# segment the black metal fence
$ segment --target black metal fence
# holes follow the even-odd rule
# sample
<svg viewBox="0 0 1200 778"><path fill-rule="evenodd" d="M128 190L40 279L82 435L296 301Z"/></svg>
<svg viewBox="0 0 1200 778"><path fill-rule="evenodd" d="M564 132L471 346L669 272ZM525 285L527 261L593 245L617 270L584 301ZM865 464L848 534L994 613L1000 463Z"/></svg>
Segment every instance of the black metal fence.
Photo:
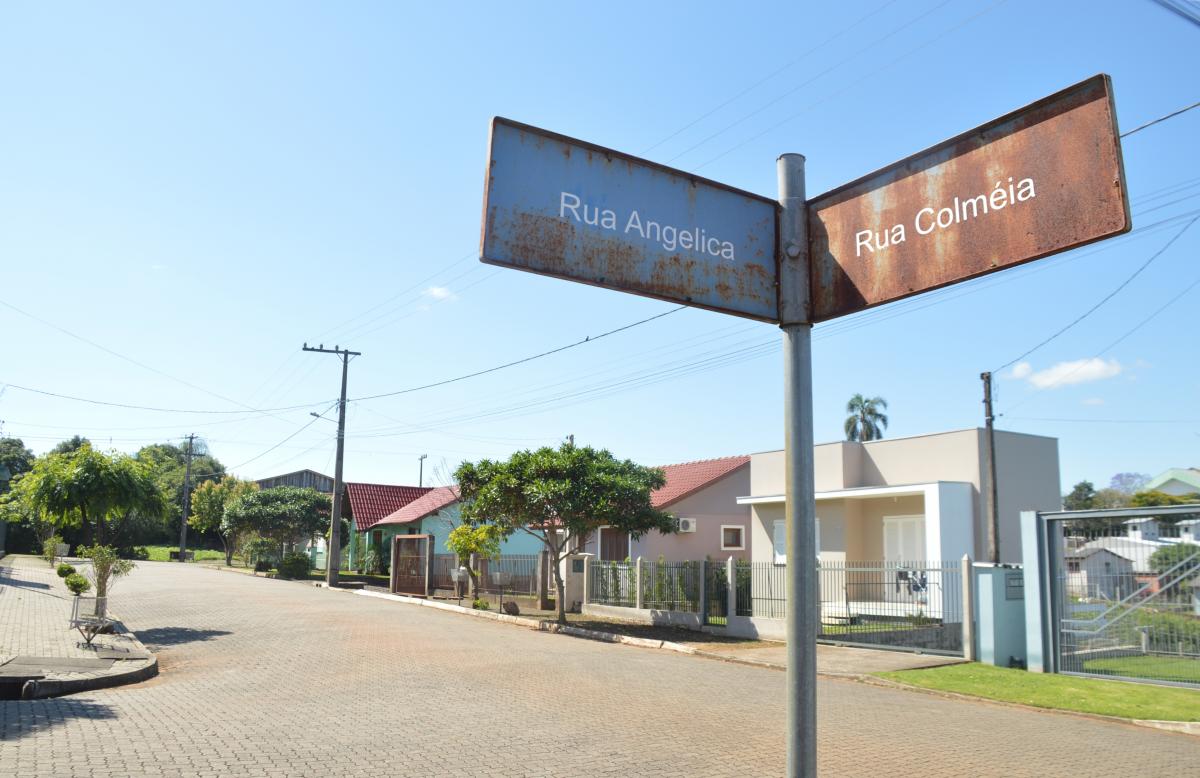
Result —
<svg viewBox="0 0 1200 778"><path fill-rule="evenodd" d="M642 579L643 607L656 610L695 612L700 611L700 602L701 562L643 562Z"/></svg>
<svg viewBox="0 0 1200 778"><path fill-rule="evenodd" d="M636 565L614 562L593 561L590 565L590 581L588 582L591 601L600 604L636 608L637 595L636 590Z"/></svg>

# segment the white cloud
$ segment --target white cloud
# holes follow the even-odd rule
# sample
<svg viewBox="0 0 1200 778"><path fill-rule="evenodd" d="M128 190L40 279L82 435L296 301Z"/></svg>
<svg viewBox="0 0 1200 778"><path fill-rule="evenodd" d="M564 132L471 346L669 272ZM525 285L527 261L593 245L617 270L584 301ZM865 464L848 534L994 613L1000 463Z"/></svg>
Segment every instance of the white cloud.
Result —
<svg viewBox="0 0 1200 778"><path fill-rule="evenodd" d="M1098 358L1061 362L1043 370L1022 374L1036 389L1048 389L1106 379L1120 374L1123 368L1116 359L1106 360Z"/></svg>
<svg viewBox="0 0 1200 778"><path fill-rule="evenodd" d="M439 286L431 286L425 290L422 294L435 300L440 301L449 301L457 299L457 295L447 288Z"/></svg>
<svg viewBox="0 0 1200 778"><path fill-rule="evenodd" d="M1011 373L1011 377L1017 379L1023 379L1028 377L1033 371L1031 364L1023 361L1013 366Z"/></svg>
<svg viewBox="0 0 1200 778"><path fill-rule="evenodd" d="M1093 397L1091 398L1087 398L1082 401L1084 405L1095 406L1100 406L1105 404L1105 400L1102 398Z"/></svg>

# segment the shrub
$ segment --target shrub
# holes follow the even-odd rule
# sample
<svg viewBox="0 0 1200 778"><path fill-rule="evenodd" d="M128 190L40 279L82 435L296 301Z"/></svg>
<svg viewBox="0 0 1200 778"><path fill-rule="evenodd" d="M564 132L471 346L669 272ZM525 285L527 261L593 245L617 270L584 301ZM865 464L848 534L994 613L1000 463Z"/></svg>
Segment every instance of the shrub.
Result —
<svg viewBox="0 0 1200 778"><path fill-rule="evenodd" d="M278 544L269 539L258 536L251 536L245 541L242 548L242 554L247 565L254 565L255 570L259 572L271 568L270 557L274 555ZM259 566L262 562L268 563L264 569Z"/></svg>
<svg viewBox="0 0 1200 778"><path fill-rule="evenodd" d="M58 576L64 579L70 575L75 573L76 569L71 565L67 563L60 563L56 570Z"/></svg>
<svg viewBox="0 0 1200 778"><path fill-rule="evenodd" d="M373 546L368 548L363 556L360 572L364 574L373 575L377 575L382 573L382 558L379 550Z"/></svg>
<svg viewBox="0 0 1200 778"><path fill-rule="evenodd" d="M307 554L296 552L290 552L283 557L278 566L278 577L288 579L300 579L307 578L311 568L311 561Z"/></svg>
<svg viewBox="0 0 1200 778"><path fill-rule="evenodd" d="M63 542L62 538L58 535L54 535L43 542L41 555L48 565L53 566L57 550L57 546Z"/></svg>
<svg viewBox="0 0 1200 778"><path fill-rule="evenodd" d="M254 572L267 572L272 569L272 565L270 561L265 559L260 559L254 562Z"/></svg>
<svg viewBox="0 0 1200 778"><path fill-rule="evenodd" d="M132 561L120 559L115 548L97 544L89 547L81 546L78 550L80 556L92 560L92 569L90 575L96 587L96 593L98 597L106 597L112 581L128 574L136 567Z"/></svg>
<svg viewBox="0 0 1200 778"><path fill-rule="evenodd" d="M91 589L91 583L84 576L77 573L73 573L65 577L64 582L68 589L77 596Z"/></svg>
<svg viewBox="0 0 1200 778"><path fill-rule="evenodd" d="M477 598L472 601L472 608L478 610L490 610L490 603L486 600Z"/></svg>

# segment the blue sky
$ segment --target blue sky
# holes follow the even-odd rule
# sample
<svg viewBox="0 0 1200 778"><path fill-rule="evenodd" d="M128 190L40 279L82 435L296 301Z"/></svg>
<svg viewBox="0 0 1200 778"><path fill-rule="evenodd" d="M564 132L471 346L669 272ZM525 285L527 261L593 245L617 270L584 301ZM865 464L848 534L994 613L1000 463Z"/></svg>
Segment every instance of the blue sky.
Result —
<svg viewBox="0 0 1200 778"><path fill-rule="evenodd" d="M1199 100L1200 30L1149 2L880 2L858 4L508 4L276 3L8 5L0 12L0 82L6 111L0 127L0 323L6 335L0 374L2 428L40 452L75 432L122 451L195 432L240 476L260 477L306 467L332 473L334 424L307 416L329 408L338 392L339 367L333 356L300 353L301 342L347 345L365 354L351 363L351 398L418 386L558 347L671 309L666 303L483 265L476 260L488 123L497 114L623 150L773 197L777 154L805 153L810 194L826 190L1101 71L1111 74L1123 130ZM448 386L349 404L346 479L412 484L424 452L427 477L458 462L575 437L645 463L666 463L781 447L781 363L777 328L709 312L687 310L551 357ZM1135 229L1124 237L820 326L814 334L814 409L817 441L839 439L846 400L856 391L888 399L893 437L981 425L979 373L1009 362L1092 307L1170 240L1200 208L1200 109L1125 139L1124 155ZM1200 464L1200 366L1194 358L1196 287L1110 350L1104 349L1197 280L1198 224L1105 305L997 381L1000 428L1059 437L1063 483ZM168 412L116 408L45 396L12 385L110 402L174 409ZM246 410L306 405L265 415Z"/></svg>

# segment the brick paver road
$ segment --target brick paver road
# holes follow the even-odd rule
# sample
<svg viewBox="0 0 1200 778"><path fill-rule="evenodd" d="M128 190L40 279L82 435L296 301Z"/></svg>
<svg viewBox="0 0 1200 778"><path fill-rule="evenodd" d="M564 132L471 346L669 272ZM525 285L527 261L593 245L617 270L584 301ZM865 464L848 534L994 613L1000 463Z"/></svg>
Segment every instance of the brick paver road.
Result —
<svg viewBox="0 0 1200 778"><path fill-rule="evenodd" d="M597 643L292 583L179 566L145 563L114 592L114 607L160 657L161 677L139 685L33 702L0 702L0 776L236 775L755 776L781 773L783 673L645 649ZM830 680L820 682L821 766L824 775L951 776L1184 776L1200 767L1200 739L1121 725Z"/></svg>

